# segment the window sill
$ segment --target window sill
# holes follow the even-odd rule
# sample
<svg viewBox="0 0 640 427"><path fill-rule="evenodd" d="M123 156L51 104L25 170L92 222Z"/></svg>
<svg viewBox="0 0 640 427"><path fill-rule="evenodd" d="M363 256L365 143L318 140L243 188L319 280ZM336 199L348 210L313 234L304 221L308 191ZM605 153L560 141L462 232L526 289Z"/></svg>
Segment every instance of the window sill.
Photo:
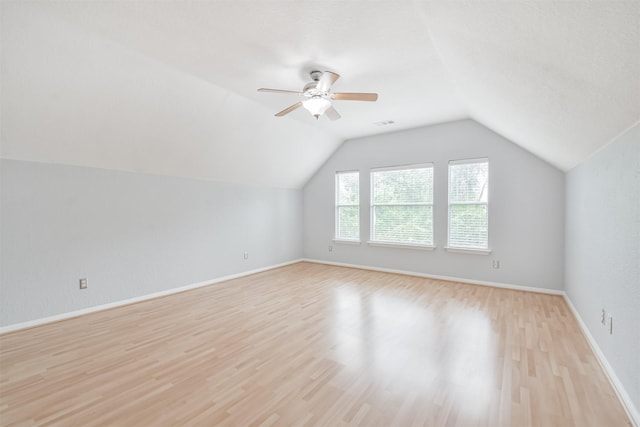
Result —
<svg viewBox="0 0 640 427"><path fill-rule="evenodd" d="M366 243L370 246L391 247L405 249L411 249L431 251L435 249L435 246L427 245L416 244L400 243L381 242L375 241L369 241Z"/></svg>
<svg viewBox="0 0 640 427"><path fill-rule="evenodd" d="M357 240L336 239L333 239L333 242L337 244L357 245L361 245L361 241Z"/></svg>
<svg viewBox="0 0 640 427"><path fill-rule="evenodd" d="M488 249L475 249L465 248L449 247L445 247L446 252L461 253L480 255L487 255L491 254L492 251Z"/></svg>

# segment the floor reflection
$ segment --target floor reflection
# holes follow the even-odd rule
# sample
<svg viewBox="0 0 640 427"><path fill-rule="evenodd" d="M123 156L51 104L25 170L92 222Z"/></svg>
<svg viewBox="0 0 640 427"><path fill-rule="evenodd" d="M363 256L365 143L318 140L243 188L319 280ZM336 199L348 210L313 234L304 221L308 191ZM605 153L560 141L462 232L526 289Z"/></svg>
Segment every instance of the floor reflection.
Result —
<svg viewBox="0 0 640 427"><path fill-rule="evenodd" d="M355 286L353 287L346 286L335 289L335 296L333 317L334 321L332 333L337 361L343 364L350 370L361 370L365 364L366 344L368 335L363 324L366 320L366 316L363 313L363 304L361 296Z"/></svg>
<svg viewBox="0 0 640 427"><path fill-rule="evenodd" d="M446 374L446 381L455 384L457 392L456 400L464 402L465 411L470 414L478 414L486 411L492 396L492 391L496 389L495 355L496 349L492 333L491 323L486 313L471 309L470 308L458 309L452 317L455 321L451 327L447 337L442 337L452 344L445 359L450 362L442 364Z"/></svg>
<svg viewBox="0 0 640 427"><path fill-rule="evenodd" d="M347 371L359 374L365 373L372 379L391 388L399 387L419 392L436 390L446 384L459 390L459 398L469 403L466 409L470 411L483 410L489 400L496 375L494 371L495 345L492 335L491 322L486 313L468 308L455 309L447 308L447 318L437 318L443 307L432 310L422 302L418 302L410 295L404 296L392 295L379 290L374 293L361 294L358 284L334 288L333 338L335 360L344 365Z"/></svg>

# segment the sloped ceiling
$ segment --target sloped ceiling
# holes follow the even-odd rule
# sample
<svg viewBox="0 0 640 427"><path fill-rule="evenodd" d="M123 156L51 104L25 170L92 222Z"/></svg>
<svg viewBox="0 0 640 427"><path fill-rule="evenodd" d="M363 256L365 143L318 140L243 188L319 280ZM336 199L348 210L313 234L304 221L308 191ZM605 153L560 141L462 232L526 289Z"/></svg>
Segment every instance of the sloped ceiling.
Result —
<svg viewBox="0 0 640 427"><path fill-rule="evenodd" d="M1 127L2 157L283 187L301 187L344 139L471 117L561 169L570 169L640 119L640 2L636 1L504 1L251 1L145 2L103 1L52 2L2 1ZM339 121L315 120L301 108L281 119L272 115L298 100L287 95L257 93L259 86L298 90L309 80L308 72L316 67L341 73L335 91L380 93L378 103L335 102L343 118ZM393 120L395 125L379 127L374 122Z"/></svg>

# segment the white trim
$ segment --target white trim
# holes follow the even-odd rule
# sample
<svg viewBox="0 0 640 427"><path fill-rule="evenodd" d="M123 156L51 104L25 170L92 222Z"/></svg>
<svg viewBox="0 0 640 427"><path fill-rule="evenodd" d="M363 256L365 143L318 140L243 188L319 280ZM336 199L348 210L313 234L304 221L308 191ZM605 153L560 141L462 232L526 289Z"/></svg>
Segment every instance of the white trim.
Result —
<svg viewBox="0 0 640 427"><path fill-rule="evenodd" d="M0 335L11 332L55 322L109 309L131 304L152 299L182 292L238 278L281 267L300 262L303 259L296 259L291 261L247 271L240 273L224 276L209 280L166 290L114 302L72 311L16 324L0 327Z"/></svg>
<svg viewBox="0 0 640 427"><path fill-rule="evenodd" d="M631 421L636 427L640 427L640 414L634 404L623 385L620 381L611 365L610 365L602 351L573 304L566 293L563 293L563 297L577 321L590 346L616 394Z"/></svg>
<svg viewBox="0 0 640 427"><path fill-rule="evenodd" d="M489 249L478 249L466 248L448 247L449 246L445 247L446 252L458 253L462 253L480 255L488 255L492 253L493 252Z"/></svg>
<svg viewBox="0 0 640 427"><path fill-rule="evenodd" d="M359 169L354 169L352 170L351 169L347 170L335 171L336 175L338 174L342 174L353 173L355 172L359 173Z"/></svg>
<svg viewBox="0 0 640 427"><path fill-rule="evenodd" d="M299 261L353 268L375 271L399 274L456 282L486 286L508 289L531 292L555 295L564 295L564 291L558 290L532 287L495 282L475 280L471 279L429 274L403 270L383 268L363 265L335 262L316 259L304 258Z"/></svg>
<svg viewBox="0 0 640 427"><path fill-rule="evenodd" d="M333 242L337 244L357 245L360 245L362 241L358 240L339 239L333 239Z"/></svg>
<svg viewBox="0 0 640 427"><path fill-rule="evenodd" d="M463 159L455 160L451 160L447 163L450 165L470 164L479 163L483 163L487 162L488 164L489 158L487 157L480 157L478 158Z"/></svg>
<svg viewBox="0 0 640 427"><path fill-rule="evenodd" d="M432 245L414 244L407 243L391 242L369 241L366 243L370 246L388 247L406 249L412 249L421 250L432 251L436 249L436 247Z"/></svg>
<svg viewBox="0 0 640 427"><path fill-rule="evenodd" d="M373 172L388 171L397 170L420 169L434 168L434 162L426 162L428 163L414 164L401 165L393 166L386 166L382 167L370 168L370 173Z"/></svg>

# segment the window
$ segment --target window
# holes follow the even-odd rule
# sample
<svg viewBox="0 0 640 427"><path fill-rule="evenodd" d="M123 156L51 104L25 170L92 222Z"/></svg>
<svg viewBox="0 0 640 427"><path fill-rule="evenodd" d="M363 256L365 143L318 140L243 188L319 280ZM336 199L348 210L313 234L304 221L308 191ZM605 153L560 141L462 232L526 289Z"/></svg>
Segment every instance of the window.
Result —
<svg viewBox="0 0 640 427"><path fill-rule="evenodd" d="M449 162L449 184L448 247L455 248L477 250L488 250L488 159L473 159L471 160L453 161Z"/></svg>
<svg viewBox="0 0 640 427"><path fill-rule="evenodd" d="M376 243L402 244L428 246L433 246L433 164L409 166L392 168L376 169L371 171L371 242Z"/></svg>
<svg viewBox="0 0 640 427"><path fill-rule="evenodd" d="M336 183L336 189L335 236L336 240L348 240L359 241L359 172L355 171L349 172L337 172L335 181Z"/></svg>

